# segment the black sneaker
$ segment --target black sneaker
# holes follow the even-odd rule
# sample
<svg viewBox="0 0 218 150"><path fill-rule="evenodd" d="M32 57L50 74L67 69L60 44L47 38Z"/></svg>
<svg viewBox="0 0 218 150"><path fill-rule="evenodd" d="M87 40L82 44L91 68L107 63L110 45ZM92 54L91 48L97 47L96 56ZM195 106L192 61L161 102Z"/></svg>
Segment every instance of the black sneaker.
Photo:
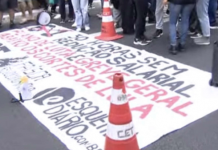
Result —
<svg viewBox="0 0 218 150"><path fill-rule="evenodd" d="M185 50L185 46L179 43L178 46L178 51L180 52L184 52Z"/></svg>
<svg viewBox="0 0 218 150"><path fill-rule="evenodd" d="M140 45L144 46L149 44L150 43L145 40L146 39L141 39L135 38L134 41L135 46L136 45Z"/></svg>
<svg viewBox="0 0 218 150"><path fill-rule="evenodd" d="M60 21L61 24L66 23L66 20L65 19L61 19L61 23Z"/></svg>
<svg viewBox="0 0 218 150"><path fill-rule="evenodd" d="M213 29L218 29L218 23L217 22L215 23L210 25L210 28Z"/></svg>
<svg viewBox="0 0 218 150"><path fill-rule="evenodd" d="M177 47L172 45L171 45L169 49L169 53L173 55L176 55L178 52Z"/></svg>
<svg viewBox="0 0 218 150"><path fill-rule="evenodd" d="M154 39L158 38L163 35L163 30L161 29L156 29L156 30L153 36Z"/></svg>

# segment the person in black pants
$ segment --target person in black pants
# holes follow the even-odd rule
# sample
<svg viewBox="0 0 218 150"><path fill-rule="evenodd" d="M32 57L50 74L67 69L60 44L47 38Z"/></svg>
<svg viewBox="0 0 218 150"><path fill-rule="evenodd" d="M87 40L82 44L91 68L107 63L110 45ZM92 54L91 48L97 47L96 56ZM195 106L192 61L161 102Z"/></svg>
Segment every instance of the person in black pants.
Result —
<svg viewBox="0 0 218 150"><path fill-rule="evenodd" d="M148 0L135 0L136 12L137 13L136 20L135 28L136 32L135 30L135 35L134 44L137 45L146 45L150 43L151 41L151 39L147 38L144 33L145 32L146 16L147 18L148 8Z"/></svg>
<svg viewBox="0 0 218 150"><path fill-rule="evenodd" d="M75 22L74 21L75 15L74 17L74 12L71 0L67 0L69 8L69 12L68 17L69 18L68 21L66 19L66 15L65 2L67 1L63 0L59 0L60 6L59 10L61 15L61 22L59 23L65 23L66 21L71 23Z"/></svg>
<svg viewBox="0 0 218 150"><path fill-rule="evenodd" d="M41 8L42 6L44 10L48 10L48 4L46 0L37 0L38 2L41 6Z"/></svg>
<svg viewBox="0 0 218 150"><path fill-rule="evenodd" d="M134 10L134 5L135 7L133 0L120 0L120 9L121 13L122 23L123 34L134 34L134 25L135 21Z"/></svg>

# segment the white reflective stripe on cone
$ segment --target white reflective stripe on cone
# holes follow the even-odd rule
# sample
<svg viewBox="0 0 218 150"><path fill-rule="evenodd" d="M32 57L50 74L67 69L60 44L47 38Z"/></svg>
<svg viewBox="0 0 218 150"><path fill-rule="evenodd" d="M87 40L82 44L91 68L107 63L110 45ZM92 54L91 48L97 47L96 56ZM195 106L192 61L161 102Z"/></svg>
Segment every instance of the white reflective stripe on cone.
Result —
<svg viewBox="0 0 218 150"><path fill-rule="evenodd" d="M113 22L113 17L111 16L102 16L102 22Z"/></svg>
<svg viewBox="0 0 218 150"><path fill-rule="evenodd" d="M122 105L127 103L128 102L127 95L123 93L122 89L118 90L114 89L112 89L112 92L111 96L112 94L110 102L115 105Z"/></svg>
<svg viewBox="0 0 218 150"><path fill-rule="evenodd" d="M110 9L110 5L108 1L105 2L105 0L103 4L104 8L108 8L109 7Z"/></svg>
<svg viewBox="0 0 218 150"><path fill-rule="evenodd" d="M109 123L108 122L107 129L107 135L110 139L115 140L121 141L123 140L127 140L131 138L136 134L135 131L134 127L133 122L128 123L130 124L120 125L116 125Z"/></svg>

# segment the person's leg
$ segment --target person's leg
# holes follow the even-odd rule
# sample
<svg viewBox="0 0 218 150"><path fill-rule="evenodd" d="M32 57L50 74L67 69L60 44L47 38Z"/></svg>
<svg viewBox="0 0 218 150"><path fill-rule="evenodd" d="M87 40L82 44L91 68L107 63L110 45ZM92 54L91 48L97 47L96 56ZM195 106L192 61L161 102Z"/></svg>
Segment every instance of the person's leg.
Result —
<svg viewBox="0 0 218 150"><path fill-rule="evenodd" d="M85 28L85 30L89 30L90 28L89 22L88 9L88 0L80 0L80 8L82 13L83 23L83 24Z"/></svg>
<svg viewBox="0 0 218 150"><path fill-rule="evenodd" d="M101 12L97 14L97 17L102 18L102 13L104 5L104 0L101 0Z"/></svg>
<svg viewBox="0 0 218 150"><path fill-rule="evenodd" d="M179 47L181 51L182 49L183 51L184 47L186 40L189 28L189 25L190 15L194 7L194 4L190 4L188 5L183 5L182 11L181 14L180 32L180 40Z"/></svg>
<svg viewBox="0 0 218 150"><path fill-rule="evenodd" d="M177 36L176 38L177 34L177 30L176 26L179 16L180 13L182 8L182 5L178 5L171 3L169 3L169 26L170 42L170 46L171 44L169 51L170 53L175 55L176 53L177 55Z"/></svg>
<svg viewBox="0 0 218 150"><path fill-rule="evenodd" d="M18 1L16 0L8 0L8 7L9 11L10 23L10 28L14 28L15 26L14 21L15 17L14 19L15 15L15 11L14 11L18 6Z"/></svg>
<svg viewBox="0 0 218 150"><path fill-rule="evenodd" d="M210 25L209 21L208 12L209 0L198 0L197 4L196 5L196 10L198 19L200 23L201 28L203 36L208 37L210 37Z"/></svg>
<svg viewBox="0 0 218 150"><path fill-rule="evenodd" d="M42 8L43 6L44 10L48 10L48 4L46 0L38 0L38 1Z"/></svg>
<svg viewBox="0 0 218 150"><path fill-rule="evenodd" d="M74 21L75 16L74 13L73 5L71 0L68 0L69 11L68 18L69 18L68 22L73 23Z"/></svg>
<svg viewBox="0 0 218 150"><path fill-rule="evenodd" d="M66 19L66 13L65 4L65 0L60 0L59 3L59 10L61 17L61 23L65 23Z"/></svg>
<svg viewBox="0 0 218 150"><path fill-rule="evenodd" d="M145 28L146 18L148 10L148 1L146 0L135 0L135 3L137 15L135 27L136 31L135 29L135 35L134 44L139 45L146 45L150 42L152 42L148 39L147 39L145 35L144 36Z"/></svg>
<svg viewBox="0 0 218 150"><path fill-rule="evenodd" d="M51 9L51 13L56 14L57 12L56 13L57 4L52 4Z"/></svg>
<svg viewBox="0 0 218 150"><path fill-rule="evenodd" d="M24 0L19 0L18 3L20 10L22 14L22 17L20 21L20 24L26 23L27 22L26 13L25 14L26 8L26 4Z"/></svg>
<svg viewBox="0 0 218 150"><path fill-rule="evenodd" d="M7 10L8 9L7 4L7 0L0 0L0 29L2 26L3 12Z"/></svg>
<svg viewBox="0 0 218 150"><path fill-rule="evenodd" d="M135 21L134 14L134 4L132 0L120 0L121 18L122 16L122 25L123 33L126 34L133 34L134 32L134 25Z"/></svg>
<svg viewBox="0 0 218 150"><path fill-rule="evenodd" d="M148 15L148 23L155 23L155 14L156 4L156 0L149 0L149 4Z"/></svg>
<svg viewBox="0 0 218 150"><path fill-rule="evenodd" d="M163 30L164 14L164 5L163 0L156 0L156 7L155 11L156 25L156 30L153 36L153 38L159 38L162 34L163 36Z"/></svg>
<svg viewBox="0 0 218 150"><path fill-rule="evenodd" d="M197 44L201 44L202 46L202 44L206 45L210 44L210 24L208 14L209 0L198 0L197 4L196 5L196 10L199 22L200 22L200 26L202 33L203 37L201 36L197 36L199 37L194 38L194 42Z"/></svg>
<svg viewBox="0 0 218 150"><path fill-rule="evenodd" d="M92 8L93 0L89 0L89 7Z"/></svg>
<svg viewBox="0 0 218 150"><path fill-rule="evenodd" d="M72 0L73 9L74 9L75 18L75 22L77 27L77 31L81 31L83 24L83 20L81 11L80 6L80 1L82 0Z"/></svg>
<svg viewBox="0 0 218 150"><path fill-rule="evenodd" d="M113 8L112 10L114 22L116 28L122 27L121 26L121 14L119 9Z"/></svg>
<svg viewBox="0 0 218 150"><path fill-rule="evenodd" d="M208 12L210 23L211 30L212 29L217 29L218 27L218 25L216 21L216 12L218 4L217 0L209 0L209 5Z"/></svg>
<svg viewBox="0 0 218 150"><path fill-rule="evenodd" d="M34 20L33 11L33 7L32 0L27 0L27 7L29 15L28 20Z"/></svg>

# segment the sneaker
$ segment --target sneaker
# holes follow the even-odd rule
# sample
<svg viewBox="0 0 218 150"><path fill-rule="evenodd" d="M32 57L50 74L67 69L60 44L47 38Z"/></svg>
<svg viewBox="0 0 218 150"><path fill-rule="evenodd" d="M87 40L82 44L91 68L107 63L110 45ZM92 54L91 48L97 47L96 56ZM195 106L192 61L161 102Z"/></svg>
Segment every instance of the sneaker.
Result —
<svg viewBox="0 0 218 150"><path fill-rule="evenodd" d="M147 42L146 39L140 40L142 39L135 38L133 43L136 45L140 45L144 46L149 44L148 40Z"/></svg>
<svg viewBox="0 0 218 150"><path fill-rule="evenodd" d="M210 25L210 29L218 29L218 23L213 23L215 24Z"/></svg>
<svg viewBox="0 0 218 150"><path fill-rule="evenodd" d="M61 19L61 23L60 21L61 24L66 23L66 20L65 19Z"/></svg>
<svg viewBox="0 0 218 150"><path fill-rule="evenodd" d="M81 28L77 28L76 31L79 32L81 31Z"/></svg>
<svg viewBox="0 0 218 150"><path fill-rule="evenodd" d="M73 25L72 23L72 27L76 27L77 25L75 21Z"/></svg>
<svg viewBox="0 0 218 150"><path fill-rule="evenodd" d="M141 38L145 40L144 41L148 42L146 43L151 43L152 41L153 40L147 37L148 36L144 36Z"/></svg>
<svg viewBox="0 0 218 150"><path fill-rule="evenodd" d="M97 17L101 19L102 17L102 13L98 14L97 13Z"/></svg>
<svg viewBox="0 0 218 150"><path fill-rule="evenodd" d="M196 33L193 35L189 37L194 39L197 38L201 38L203 36L201 34L197 33Z"/></svg>
<svg viewBox="0 0 218 150"><path fill-rule="evenodd" d="M178 52L177 47L172 45L171 45L169 49L169 53L173 55L176 55Z"/></svg>
<svg viewBox="0 0 218 150"><path fill-rule="evenodd" d="M27 20L31 21L35 20L34 16L32 15L30 15Z"/></svg>
<svg viewBox="0 0 218 150"><path fill-rule="evenodd" d="M180 52L184 52L185 50L185 46L183 44L179 43L178 46L178 51Z"/></svg>
<svg viewBox="0 0 218 150"><path fill-rule="evenodd" d="M87 31L91 29L90 28L89 26L85 26L85 30Z"/></svg>
<svg viewBox="0 0 218 150"><path fill-rule="evenodd" d="M210 38L208 37L203 37L203 36L199 38L195 38L194 40L195 44L200 45L209 45L210 43Z"/></svg>
<svg viewBox="0 0 218 150"><path fill-rule="evenodd" d="M22 17L19 23L22 24L23 24L27 22L27 18L26 17Z"/></svg>
<svg viewBox="0 0 218 150"><path fill-rule="evenodd" d="M161 29L156 29L156 30L153 36L154 39L158 38L163 35L163 30Z"/></svg>
<svg viewBox="0 0 218 150"><path fill-rule="evenodd" d="M58 19L62 17L60 16L62 15L58 14L54 16L54 19Z"/></svg>

